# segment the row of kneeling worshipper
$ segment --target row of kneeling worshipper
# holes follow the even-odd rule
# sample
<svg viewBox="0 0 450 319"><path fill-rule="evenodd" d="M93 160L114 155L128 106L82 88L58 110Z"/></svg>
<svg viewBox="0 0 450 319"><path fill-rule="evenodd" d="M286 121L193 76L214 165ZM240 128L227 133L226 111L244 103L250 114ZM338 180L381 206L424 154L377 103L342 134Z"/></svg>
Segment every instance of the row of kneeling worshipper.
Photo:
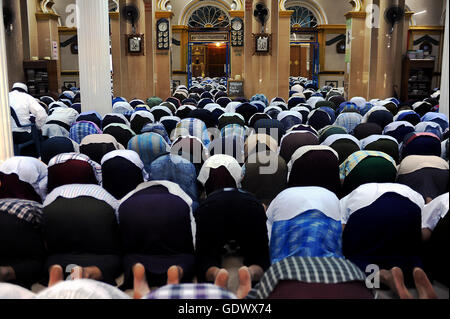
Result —
<svg viewBox="0 0 450 319"><path fill-rule="evenodd" d="M42 143L40 159L21 156L11 158L0 165L0 280L28 288L37 282L51 286L41 294L49 297L57 287L115 287L122 274L121 290L131 289L141 275L135 265L141 266L149 287L163 287L152 292L136 294L152 298L236 297L259 298L372 298L376 294L365 286L366 266L376 264L381 270L381 281L401 298L410 298L409 291L391 283L403 276L407 288L416 285L420 297L436 296L423 286L424 281L448 285L448 258L443 256L444 236L448 236L448 121L430 98L425 109L400 104L394 99L366 102L361 97L345 102L337 90L312 88L310 82L293 80L288 102L276 97L270 103L264 95L256 95L249 101L242 99L231 101L217 82L203 82L189 89L181 86L164 102L158 98L128 102L121 98L114 98L113 113L100 117L95 111L79 114L65 135L52 136ZM244 288L231 295L224 288L223 256L238 256L244 268L238 275ZM65 275L73 276L73 265L82 268L80 276L101 282L54 283L51 270L57 264ZM170 266L176 266L178 280L171 280ZM50 109L71 109L68 102ZM124 296L115 290L110 296Z"/></svg>

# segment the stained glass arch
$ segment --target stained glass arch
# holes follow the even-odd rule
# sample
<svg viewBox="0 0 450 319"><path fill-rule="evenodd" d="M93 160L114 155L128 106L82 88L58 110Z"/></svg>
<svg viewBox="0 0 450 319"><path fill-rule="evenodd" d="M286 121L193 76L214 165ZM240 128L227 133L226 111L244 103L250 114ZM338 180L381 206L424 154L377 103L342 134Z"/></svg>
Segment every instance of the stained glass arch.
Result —
<svg viewBox="0 0 450 319"><path fill-rule="evenodd" d="M290 22L291 28L316 28L318 25L317 19L313 13L308 9L304 7L300 6L291 6L285 9L289 10L293 10L294 11L292 15L291 16L291 20Z"/></svg>
<svg viewBox="0 0 450 319"><path fill-rule="evenodd" d="M194 28L224 28L230 26L230 20L228 16L224 11L217 7L213 6L202 6L194 11L190 17L188 21L188 26Z"/></svg>

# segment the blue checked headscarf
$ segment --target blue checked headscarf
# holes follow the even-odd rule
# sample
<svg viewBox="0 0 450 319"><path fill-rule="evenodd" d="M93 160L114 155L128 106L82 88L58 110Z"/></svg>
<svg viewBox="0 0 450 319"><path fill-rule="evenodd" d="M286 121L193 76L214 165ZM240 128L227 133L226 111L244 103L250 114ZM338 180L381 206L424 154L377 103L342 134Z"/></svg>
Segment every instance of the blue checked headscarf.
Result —
<svg viewBox="0 0 450 319"><path fill-rule="evenodd" d="M69 136L69 138L76 142L80 144L82 139L87 136L93 134L102 134L102 132L98 126L95 123L87 121L79 121L74 123L70 129Z"/></svg>
<svg viewBox="0 0 450 319"><path fill-rule="evenodd" d="M268 100L264 94L255 94L250 100L250 102L255 101L260 101L264 103L266 107L269 105L269 101Z"/></svg>
<svg viewBox="0 0 450 319"><path fill-rule="evenodd" d="M153 132L145 133L135 136L129 140L127 149L136 151L144 164L144 167L147 172L151 172L151 163L159 156L169 151L169 146L161 135Z"/></svg>
<svg viewBox="0 0 450 319"><path fill-rule="evenodd" d="M342 258L342 227L341 223L327 216L318 210L310 209L288 220L275 221L272 226L272 233L270 243L270 256L272 264L277 262L287 257L295 256L298 257L331 257Z"/></svg>
<svg viewBox="0 0 450 319"><path fill-rule="evenodd" d="M206 124L202 121L198 119L194 118L185 118L178 123L175 129L175 137L182 136L192 136L196 137L201 140L205 147L208 147L210 140L207 129Z"/></svg>

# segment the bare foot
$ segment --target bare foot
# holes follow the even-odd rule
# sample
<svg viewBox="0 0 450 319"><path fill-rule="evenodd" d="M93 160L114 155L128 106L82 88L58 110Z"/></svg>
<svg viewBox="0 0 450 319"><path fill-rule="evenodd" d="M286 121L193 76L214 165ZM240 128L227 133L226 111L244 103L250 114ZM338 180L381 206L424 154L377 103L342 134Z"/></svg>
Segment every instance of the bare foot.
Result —
<svg viewBox="0 0 450 319"><path fill-rule="evenodd" d="M413 299L412 295L409 292L405 285L403 273L401 269L397 267L393 267L391 270L394 286L395 288L394 293L395 291L400 298L401 299Z"/></svg>
<svg viewBox="0 0 450 319"><path fill-rule="evenodd" d="M264 271L263 270L260 266L256 265L252 265L248 267L251 277L251 281L259 281L262 277L264 275Z"/></svg>
<svg viewBox="0 0 450 319"><path fill-rule="evenodd" d="M212 282L214 282L217 275L220 270L220 268L213 266L208 269L205 276L207 281Z"/></svg>
<svg viewBox="0 0 450 319"><path fill-rule="evenodd" d="M419 268L415 268L413 271L413 274L416 288L418 292L419 298L420 299L438 299L438 298L427 276L423 270Z"/></svg>
<svg viewBox="0 0 450 319"><path fill-rule="evenodd" d="M238 272L239 282L239 286L236 294L239 299L242 299L246 297L251 289L251 281L252 279L250 273L249 268L245 266L244 266L240 268L239 268Z"/></svg>
<svg viewBox="0 0 450 319"><path fill-rule="evenodd" d="M136 264L135 264L133 268L134 282L134 299L140 299L149 293L150 293L150 289L147 282L145 272L145 268L142 264L138 263Z"/></svg>
<svg viewBox="0 0 450 319"><path fill-rule="evenodd" d="M422 228L422 239L424 242L428 241L431 237L432 233L431 229L427 228Z"/></svg>
<svg viewBox="0 0 450 319"><path fill-rule="evenodd" d="M176 266L174 265L169 268L167 272L167 285L175 284L179 284L181 279L183 275L183 270L180 266Z"/></svg>
<svg viewBox="0 0 450 319"><path fill-rule="evenodd" d="M227 270L225 269L220 269L214 281L214 284L224 289L227 289L229 275Z"/></svg>
<svg viewBox="0 0 450 319"><path fill-rule="evenodd" d="M0 267L0 282L8 282L13 280L16 279L16 275L14 270L13 268L9 266L4 266L6 267Z"/></svg>
<svg viewBox="0 0 450 319"><path fill-rule="evenodd" d="M84 267L83 270L83 278L91 279L96 280L102 280L103 278L103 276L101 270L96 266L90 266L88 267Z"/></svg>
<svg viewBox="0 0 450 319"><path fill-rule="evenodd" d="M63 281L63 270L61 266L59 265L54 265L50 267L49 272L49 280L48 287L54 286L56 284L62 281Z"/></svg>

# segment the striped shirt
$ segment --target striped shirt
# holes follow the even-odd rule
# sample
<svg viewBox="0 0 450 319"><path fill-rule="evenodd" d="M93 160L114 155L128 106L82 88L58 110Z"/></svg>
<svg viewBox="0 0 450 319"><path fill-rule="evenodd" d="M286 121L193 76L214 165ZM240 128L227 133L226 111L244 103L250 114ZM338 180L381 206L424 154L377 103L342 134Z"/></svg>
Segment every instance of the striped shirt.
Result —
<svg viewBox="0 0 450 319"><path fill-rule="evenodd" d="M95 175L96 178L100 185L102 182L102 171L101 166L97 162L93 161L86 155L81 153L72 152L70 153L63 153L56 156L51 159L48 164L48 168L49 168L54 165L64 163L70 160L76 160L88 162L91 166Z"/></svg>
<svg viewBox="0 0 450 319"><path fill-rule="evenodd" d="M74 123L70 129L69 136L70 138L79 144L80 144L82 139L87 136L93 134L101 134L102 132L98 126L95 123L87 121L79 121Z"/></svg>
<svg viewBox="0 0 450 319"><path fill-rule="evenodd" d="M364 273L355 265L349 261L341 258L305 257L287 257L271 266L264 274L260 282L247 294L247 299L266 299L276 287L279 282L283 280L294 280L307 283L317 283L332 284L356 281L360 281L364 282L366 277Z"/></svg>
<svg viewBox="0 0 450 319"><path fill-rule="evenodd" d="M103 188L97 185L91 184L72 184L68 185L61 186L55 189L49 194L44 202L43 206L45 207L49 205L53 202L60 197L71 199L83 196L92 197L105 202L115 209L118 207L119 202Z"/></svg>
<svg viewBox="0 0 450 319"><path fill-rule="evenodd" d="M28 200L14 199L8 199L0 199L0 212L8 213L9 214L14 215L18 218L28 222L34 225L38 226L42 224L42 210L43 206L36 202Z"/></svg>

